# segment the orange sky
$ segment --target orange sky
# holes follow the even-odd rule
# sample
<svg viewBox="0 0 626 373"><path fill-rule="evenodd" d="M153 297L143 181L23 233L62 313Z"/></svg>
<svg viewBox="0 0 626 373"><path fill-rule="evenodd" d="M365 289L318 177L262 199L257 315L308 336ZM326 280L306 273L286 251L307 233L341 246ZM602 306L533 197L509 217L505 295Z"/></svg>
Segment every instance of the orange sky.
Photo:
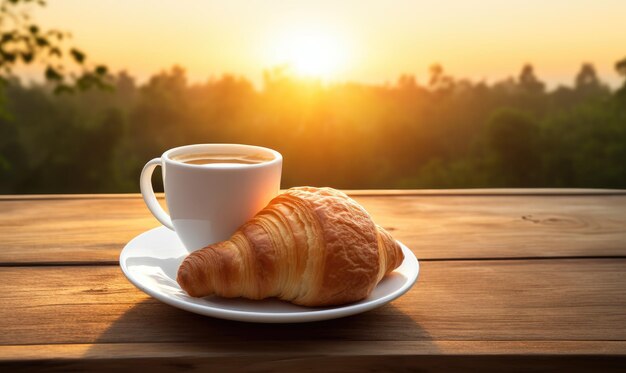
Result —
<svg viewBox="0 0 626 373"><path fill-rule="evenodd" d="M439 61L453 76L494 81L517 73L523 63L532 61L540 78L552 85L559 83L571 83L582 62L593 62L604 80L615 86L620 81L613 69L615 61L626 56L626 1L610 0L555 0L407 1L323 0L309 1L239 0L221 1L161 0L88 1L80 0L51 0L47 7L35 12L35 18L45 25L72 31L76 45L87 51L89 59L105 62L114 70L125 69L142 80L152 74L175 64L185 65L192 80L201 80L227 72L244 75L259 83L264 68L290 58L302 62L314 56L333 54L317 64L328 70L322 77L331 80L351 80L377 83L395 80L402 73L415 74L420 82L425 82L429 64ZM312 36L318 47L298 47L298 40L309 40L307 35Z"/></svg>

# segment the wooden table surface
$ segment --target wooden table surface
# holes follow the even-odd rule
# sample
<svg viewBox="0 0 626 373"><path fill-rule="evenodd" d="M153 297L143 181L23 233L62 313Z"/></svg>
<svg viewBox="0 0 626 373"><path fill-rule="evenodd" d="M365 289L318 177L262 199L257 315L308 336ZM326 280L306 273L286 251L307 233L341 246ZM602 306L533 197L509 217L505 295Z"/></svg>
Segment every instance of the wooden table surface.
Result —
<svg viewBox="0 0 626 373"><path fill-rule="evenodd" d="M158 225L138 195L84 195L0 196L0 363L4 372L35 368L64 371L128 369L242 371L428 371L461 369L524 371L551 369L604 371L626 369L626 190L525 190L389 191L355 191L349 193L368 210L376 221L409 247L420 260L421 270L417 284L404 296L376 310L342 319L304 324L250 324L203 317L160 303L133 287L122 274L118 264L119 252L131 238Z"/></svg>

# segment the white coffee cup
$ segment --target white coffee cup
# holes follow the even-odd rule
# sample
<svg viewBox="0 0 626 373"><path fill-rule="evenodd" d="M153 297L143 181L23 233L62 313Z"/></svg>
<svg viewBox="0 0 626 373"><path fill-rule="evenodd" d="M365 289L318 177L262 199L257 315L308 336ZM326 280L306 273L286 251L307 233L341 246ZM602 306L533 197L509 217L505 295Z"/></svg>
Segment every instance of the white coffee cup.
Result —
<svg viewBox="0 0 626 373"><path fill-rule="evenodd" d="M145 203L154 216L166 227L176 232L182 242L189 251L197 250L213 243L229 239L236 230L270 202L279 192L282 167L282 155L274 150L257 146L234 144L199 144L178 147L168 150L159 158L152 159L144 166L140 178L140 188ZM251 164L232 163L190 164L174 159L189 154L219 154L258 155L267 156L267 161ZM156 199L151 182L152 173L157 166L162 166L166 202L170 215L165 212Z"/></svg>

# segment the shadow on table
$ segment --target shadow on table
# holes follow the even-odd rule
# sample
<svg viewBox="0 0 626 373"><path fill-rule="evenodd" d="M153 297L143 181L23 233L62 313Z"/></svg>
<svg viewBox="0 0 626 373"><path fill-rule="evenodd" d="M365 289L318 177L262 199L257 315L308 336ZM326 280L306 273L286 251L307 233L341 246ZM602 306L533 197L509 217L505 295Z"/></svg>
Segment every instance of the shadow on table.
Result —
<svg viewBox="0 0 626 373"><path fill-rule="evenodd" d="M305 323L275 324L265 324L241 322L218 319L187 312L150 298L134 305L116 320L99 337L95 343L138 342L186 342L223 344L229 342L287 342L321 340L388 341L430 341L431 337L418 322L392 304L364 313L338 319ZM162 287L170 287L173 294L179 288L174 279L182 258L161 259L143 258L136 258L137 263L132 263L130 258L127 265L150 265L161 269L166 272L160 275L153 273L152 277Z"/></svg>
<svg viewBox="0 0 626 373"><path fill-rule="evenodd" d="M240 343L318 341L339 341L343 340L364 341L431 341L431 336L417 322L392 304L361 314L338 319L307 323L277 324L258 324L224 320L198 315L175 308L153 299L148 299L136 304L117 319L96 339L93 349L97 349L99 343L142 342L186 342L201 343L216 347L221 351L227 350L229 345Z"/></svg>

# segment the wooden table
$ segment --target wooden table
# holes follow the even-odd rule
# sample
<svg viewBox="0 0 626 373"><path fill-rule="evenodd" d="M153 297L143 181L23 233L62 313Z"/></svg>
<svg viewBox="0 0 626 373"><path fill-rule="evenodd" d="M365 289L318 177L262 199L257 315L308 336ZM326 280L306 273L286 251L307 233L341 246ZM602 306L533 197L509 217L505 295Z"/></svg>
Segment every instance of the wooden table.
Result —
<svg viewBox="0 0 626 373"><path fill-rule="evenodd" d="M604 190L517 190L399 191L355 191L350 194L369 210L375 220L412 249L422 264L418 283L406 295L388 305L367 313L337 320L305 324L278 325L241 323L200 316L165 305L137 290L123 276L117 262L120 251L129 239L157 225L138 195L0 196L0 365L3 372L36 368L64 371L130 369L147 371L196 369L307 372L404 370L409 371L452 370L471 367L482 370L528 371L535 369L591 369L598 371L626 369L626 191Z"/></svg>

